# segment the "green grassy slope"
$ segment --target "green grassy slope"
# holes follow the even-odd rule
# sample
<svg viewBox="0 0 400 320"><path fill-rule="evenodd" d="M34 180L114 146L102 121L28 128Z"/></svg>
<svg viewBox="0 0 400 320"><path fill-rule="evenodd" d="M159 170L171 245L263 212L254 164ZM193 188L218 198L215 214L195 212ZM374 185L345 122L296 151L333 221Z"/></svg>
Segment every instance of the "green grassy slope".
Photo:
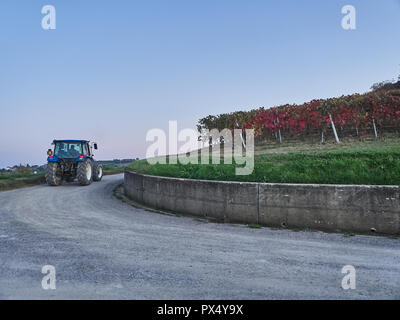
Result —
<svg viewBox="0 0 400 320"><path fill-rule="evenodd" d="M137 161L130 164L129 168L146 174L173 177L212 180L239 181L283 183L310 183L333 184L362 184L385 185L400 185L400 141L395 140L389 143L378 141L366 144L362 143L349 146L344 144L334 147L319 148L318 151L306 150L280 153L278 149L273 152L269 149L263 153L256 155L253 174L246 176L235 175L235 165L190 164L186 165L178 164L163 164L149 165L146 160Z"/></svg>

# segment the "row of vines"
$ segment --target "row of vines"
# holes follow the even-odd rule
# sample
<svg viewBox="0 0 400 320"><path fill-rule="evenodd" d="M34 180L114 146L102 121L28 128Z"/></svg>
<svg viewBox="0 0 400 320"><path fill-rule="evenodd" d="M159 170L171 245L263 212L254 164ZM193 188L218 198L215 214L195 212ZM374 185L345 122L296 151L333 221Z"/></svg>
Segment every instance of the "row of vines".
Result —
<svg viewBox="0 0 400 320"><path fill-rule="evenodd" d="M400 90L391 90L371 92L364 94L355 94L336 98L315 100L299 105L284 105L267 109L263 107L258 109L235 112L227 114L213 115L200 119L197 126L199 131L215 129L222 130L226 128L234 129L238 128L247 129L254 129L255 136L265 139L274 138L282 142L282 136L294 138L307 135L311 132L320 132L323 140L327 130L333 130L337 141L339 136L335 132L351 132L358 136L362 136L369 132L373 132L377 138L379 132L385 128L400 128Z"/></svg>

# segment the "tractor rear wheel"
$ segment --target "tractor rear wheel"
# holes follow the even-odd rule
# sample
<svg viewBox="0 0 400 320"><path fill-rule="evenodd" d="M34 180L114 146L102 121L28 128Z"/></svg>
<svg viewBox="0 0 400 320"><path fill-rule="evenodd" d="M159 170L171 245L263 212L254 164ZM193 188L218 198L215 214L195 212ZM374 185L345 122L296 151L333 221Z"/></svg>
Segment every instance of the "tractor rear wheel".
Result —
<svg viewBox="0 0 400 320"><path fill-rule="evenodd" d="M93 167L93 181L100 181L102 179L103 173L103 169L102 165L98 164L99 163L94 162Z"/></svg>
<svg viewBox="0 0 400 320"><path fill-rule="evenodd" d="M60 185L62 181L62 177L61 168L60 164L56 162L49 162L47 165L46 169L46 173L45 176L47 184L51 186L56 186Z"/></svg>
<svg viewBox="0 0 400 320"><path fill-rule="evenodd" d="M90 185L93 179L93 169L92 162L90 159L86 159L86 160L78 164L77 171L77 179L81 186L82 185Z"/></svg>

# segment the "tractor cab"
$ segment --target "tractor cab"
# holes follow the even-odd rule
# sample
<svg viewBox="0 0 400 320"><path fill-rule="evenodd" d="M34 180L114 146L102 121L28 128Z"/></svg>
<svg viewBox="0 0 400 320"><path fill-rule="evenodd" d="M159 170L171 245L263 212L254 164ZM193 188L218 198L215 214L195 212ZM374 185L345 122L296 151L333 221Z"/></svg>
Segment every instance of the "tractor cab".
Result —
<svg viewBox="0 0 400 320"><path fill-rule="evenodd" d="M54 151L51 149L48 150L49 161L50 160L56 161L58 159L75 159L79 161L84 158L93 156L93 148L97 151L97 143L90 144L90 142L86 140L54 140L52 144L54 145Z"/></svg>

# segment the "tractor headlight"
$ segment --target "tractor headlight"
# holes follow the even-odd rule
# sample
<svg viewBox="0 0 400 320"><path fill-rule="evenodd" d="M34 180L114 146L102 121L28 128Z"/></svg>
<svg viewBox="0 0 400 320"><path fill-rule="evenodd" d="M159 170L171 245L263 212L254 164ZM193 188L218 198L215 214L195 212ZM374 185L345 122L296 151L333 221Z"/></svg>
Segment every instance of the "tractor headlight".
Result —
<svg viewBox="0 0 400 320"><path fill-rule="evenodd" d="M51 149L48 149L47 154L48 156L52 156L53 153Z"/></svg>

